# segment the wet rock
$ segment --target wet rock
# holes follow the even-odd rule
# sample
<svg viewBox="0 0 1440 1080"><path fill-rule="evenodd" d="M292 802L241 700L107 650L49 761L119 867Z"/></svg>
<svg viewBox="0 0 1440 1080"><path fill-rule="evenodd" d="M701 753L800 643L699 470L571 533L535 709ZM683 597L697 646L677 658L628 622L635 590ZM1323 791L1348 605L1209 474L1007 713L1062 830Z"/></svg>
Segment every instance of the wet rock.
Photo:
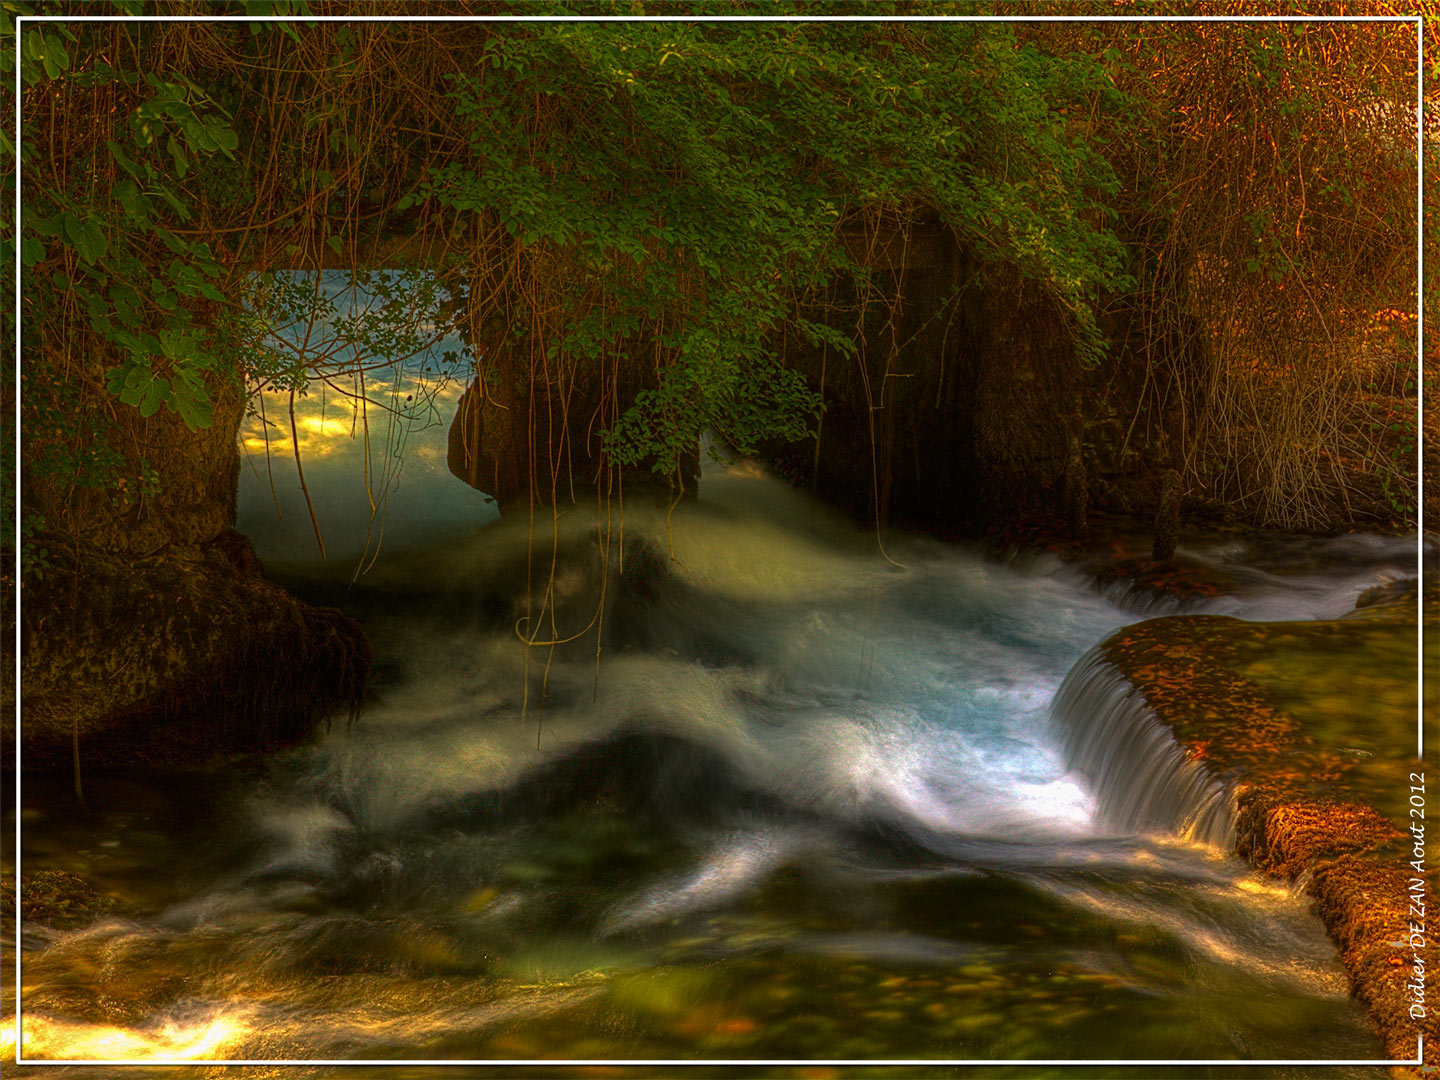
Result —
<svg viewBox="0 0 1440 1080"><path fill-rule="evenodd" d="M118 906L115 899L102 893L83 877L65 870L47 868L23 875L20 888L22 918L28 921L63 928L83 925L112 911Z"/></svg>
<svg viewBox="0 0 1440 1080"><path fill-rule="evenodd" d="M1363 591L1357 599L1355 605L1356 610L1384 604L1397 603L1409 600L1413 602L1417 594L1417 580L1413 578L1405 578L1370 587Z"/></svg>
<svg viewBox="0 0 1440 1080"><path fill-rule="evenodd" d="M1392 1059L1413 1058L1418 1032L1428 1031L1426 1055L1429 1064L1434 1021L1410 1018L1405 982L1408 971L1394 942L1404 937L1410 877L1427 877L1427 893L1434 896L1434 874L1412 875L1407 864L1406 803L1412 770L1424 770L1403 751L1414 737L1415 706L1414 633L1418 613L1413 583L1402 583L1369 591L1363 611L1339 620L1264 624L1197 615L1155 619L1122 630L1099 647L1104 659L1138 692L1156 719L1171 731L1187 758L1230 786L1234 797L1236 851L1258 869L1296 883L1310 893L1352 979L1353 992L1366 1005ZM1343 670L1348 693L1335 694L1330 674ZM1427 620L1440 601L1427 595Z"/></svg>
<svg viewBox="0 0 1440 1080"><path fill-rule="evenodd" d="M370 667L370 647L358 625L337 610L308 606L257 573L237 570L232 559L213 547L207 554L130 559L94 553L25 586L22 623L22 766L27 769L69 768L76 740L82 768L199 760L216 753L270 748L305 737L334 712L357 708ZM3 739L7 758L13 756L13 728Z"/></svg>
<svg viewBox="0 0 1440 1080"><path fill-rule="evenodd" d="M242 574L253 576L263 575L263 566L250 539L234 529L226 528L210 540L200 545L200 549L206 557L215 561L217 565L230 567Z"/></svg>

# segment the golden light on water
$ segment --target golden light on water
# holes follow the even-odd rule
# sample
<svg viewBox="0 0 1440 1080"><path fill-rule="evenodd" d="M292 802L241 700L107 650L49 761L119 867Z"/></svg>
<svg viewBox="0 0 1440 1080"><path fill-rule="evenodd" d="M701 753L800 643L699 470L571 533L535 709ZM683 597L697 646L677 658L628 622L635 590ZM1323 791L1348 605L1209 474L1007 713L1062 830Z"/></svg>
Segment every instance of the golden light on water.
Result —
<svg viewBox="0 0 1440 1080"><path fill-rule="evenodd" d="M1235 888L1244 893L1269 897L1279 900L1287 900L1292 898L1294 894L1289 886L1263 880L1257 877L1243 877L1235 882Z"/></svg>
<svg viewBox="0 0 1440 1080"><path fill-rule="evenodd" d="M274 452L280 445L277 438L273 438L267 441L263 435L245 433L242 437L242 447L248 452L264 453L268 449Z"/></svg>
<svg viewBox="0 0 1440 1080"><path fill-rule="evenodd" d="M191 1061L210 1060L226 1057L225 1048L237 1045L250 1029L242 1017L221 1014L203 1022L188 1024L168 1021L152 1032L111 1026L62 1021L27 1013L23 1021L23 1048L26 1057L32 1059L87 1061L123 1060L146 1061L180 1060ZM9 1048L14 1046L13 1023L5 1030Z"/></svg>
<svg viewBox="0 0 1440 1080"><path fill-rule="evenodd" d="M330 403L323 407L319 401L306 399L295 403L295 427L304 457L324 457L347 450L352 442L361 443L355 409ZM241 428L242 447L248 452L293 453L287 409L283 404L277 407L273 401L266 411L267 422L257 415L248 416Z"/></svg>
<svg viewBox="0 0 1440 1080"><path fill-rule="evenodd" d="M297 429L307 435L318 435L322 437L353 433L354 429L353 417L342 418L331 410L321 415L314 414L297 416Z"/></svg>
<svg viewBox="0 0 1440 1080"><path fill-rule="evenodd" d="M453 476L448 467L449 431L464 384L439 382L429 373L406 373L385 384L369 378L364 387L371 399L362 405L336 390L316 388L293 401L293 432L289 391L266 392L251 402L253 411L244 418L238 440L243 457L239 514L244 532L253 540L260 557L285 561L319 556L316 532L323 538L324 558L338 560L370 558L383 543L393 546L452 530L467 530L499 517L488 497Z"/></svg>

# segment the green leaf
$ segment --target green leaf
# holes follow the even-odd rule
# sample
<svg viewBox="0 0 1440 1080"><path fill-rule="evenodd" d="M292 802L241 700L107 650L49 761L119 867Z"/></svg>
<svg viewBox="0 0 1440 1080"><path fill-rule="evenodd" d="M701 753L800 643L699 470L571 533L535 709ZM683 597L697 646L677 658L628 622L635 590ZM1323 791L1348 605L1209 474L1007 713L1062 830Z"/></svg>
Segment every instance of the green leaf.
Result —
<svg viewBox="0 0 1440 1080"><path fill-rule="evenodd" d="M90 264L98 263L105 255L108 249L108 243L102 228L98 222L92 220L84 223L80 232L80 239L77 244L78 249L82 259Z"/></svg>
<svg viewBox="0 0 1440 1080"><path fill-rule="evenodd" d="M192 116L181 121L181 129L188 143L192 150L198 147L202 151L213 152L218 150L219 146L208 129Z"/></svg>
<svg viewBox="0 0 1440 1080"><path fill-rule="evenodd" d="M106 140L106 146L111 155L122 168L137 180L145 179L138 165L129 157L125 154L120 146L112 140Z"/></svg>
<svg viewBox="0 0 1440 1080"><path fill-rule="evenodd" d="M158 338L159 351L164 356L171 359L182 360L190 358L196 350L196 343L194 335L188 332L177 330L164 330L159 333ZM185 374L181 368L176 374Z"/></svg>
<svg viewBox="0 0 1440 1080"><path fill-rule="evenodd" d="M158 377L154 377L144 391L139 407L142 416L148 417L154 414L170 397L168 380Z"/></svg>
<svg viewBox="0 0 1440 1080"><path fill-rule="evenodd" d="M187 397L174 397L174 404L183 421L190 430L208 429L213 421L213 407L210 401L204 398Z"/></svg>
<svg viewBox="0 0 1440 1080"><path fill-rule="evenodd" d="M123 178L112 187L112 195L131 219L143 222L148 220L148 202L133 179Z"/></svg>
<svg viewBox="0 0 1440 1080"><path fill-rule="evenodd" d="M189 211L167 187L158 183L153 186L154 193L160 195L174 211L181 221L188 221L190 217ZM168 230L160 229L156 231L161 233L162 237L174 237Z"/></svg>
<svg viewBox="0 0 1440 1080"><path fill-rule="evenodd" d="M57 68L62 72L70 69L70 61L62 38L54 35L45 35L44 39L47 56L51 58Z"/></svg>
<svg viewBox="0 0 1440 1080"><path fill-rule="evenodd" d="M172 134L167 136L166 147L173 159L177 176L183 179L187 170L187 159L179 140Z"/></svg>
<svg viewBox="0 0 1440 1080"><path fill-rule="evenodd" d="M61 214L60 221L65 236L72 246L80 247L83 239L83 226L79 218L67 211Z"/></svg>

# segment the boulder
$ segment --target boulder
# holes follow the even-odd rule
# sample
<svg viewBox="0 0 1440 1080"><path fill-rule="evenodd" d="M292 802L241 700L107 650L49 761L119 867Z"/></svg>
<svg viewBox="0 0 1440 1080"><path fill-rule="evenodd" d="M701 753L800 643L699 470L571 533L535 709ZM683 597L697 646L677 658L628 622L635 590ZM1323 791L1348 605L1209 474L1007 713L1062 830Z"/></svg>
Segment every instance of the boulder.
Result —
<svg viewBox="0 0 1440 1080"><path fill-rule="evenodd" d="M370 667L370 646L361 628L337 610L308 606L263 576L246 541L231 532L199 552L139 558L89 553L24 584L21 611L22 664L21 766L26 769L70 768L77 744L81 768L198 761L213 754L274 748L306 737L336 712L357 709ZM13 728L0 738L9 765L14 753Z"/></svg>

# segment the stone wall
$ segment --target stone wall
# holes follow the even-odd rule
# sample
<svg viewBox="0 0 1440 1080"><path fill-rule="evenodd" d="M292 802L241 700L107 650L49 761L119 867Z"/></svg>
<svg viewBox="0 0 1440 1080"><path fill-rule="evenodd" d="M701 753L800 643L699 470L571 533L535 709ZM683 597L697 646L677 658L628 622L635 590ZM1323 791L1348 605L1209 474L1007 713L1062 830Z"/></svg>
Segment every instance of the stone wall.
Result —
<svg viewBox="0 0 1440 1080"><path fill-rule="evenodd" d="M1440 613L1440 591L1428 587L1421 606L1415 593L1387 596L1346 617L1332 621L1261 623L1211 616L1179 616L1152 620L1124 628L1100 646L1100 654L1172 734L1188 760L1231 789L1235 816L1236 852L1253 866L1310 895L1350 974L1353 994L1368 1008L1390 1058L1414 1059L1417 1033L1426 1035L1426 1075L1440 1063L1434 1016L1416 1018L1409 1010L1412 949L1399 947L1414 916L1410 890L1424 876L1424 892L1433 896L1436 874L1414 874L1408 800L1412 772L1425 772L1425 764L1408 756L1416 714L1415 630L1422 610L1428 626ZM1396 1069L1395 1076L1420 1076L1420 1069Z"/></svg>

